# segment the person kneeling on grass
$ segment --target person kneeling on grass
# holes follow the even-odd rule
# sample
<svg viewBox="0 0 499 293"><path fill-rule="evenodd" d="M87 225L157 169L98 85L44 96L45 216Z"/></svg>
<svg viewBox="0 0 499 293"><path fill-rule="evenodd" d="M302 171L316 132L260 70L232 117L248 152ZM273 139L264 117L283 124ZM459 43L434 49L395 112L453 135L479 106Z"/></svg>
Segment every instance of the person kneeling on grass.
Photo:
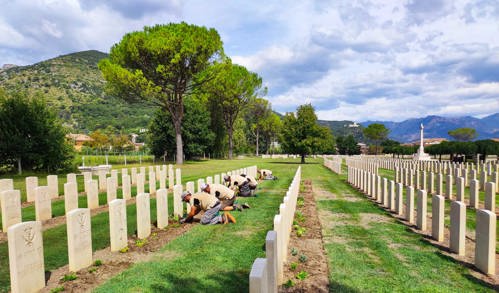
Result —
<svg viewBox="0 0 499 293"><path fill-rule="evenodd" d="M249 196L256 196L255 193L258 183L256 179L252 176L243 174L241 174L241 176L247 179L249 190L250 188L250 195L246 195Z"/></svg>
<svg viewBox="0 0 499 293"><path fill-rule="evenodd" d="M221 223L226 224L231 222L236 224L236 220L229 212L225 212L220 216L221 205L220 201L213 195L205 192L201 192L193 194L186 190L181 196L182 201L190 203L191 207L190 213L187 216L187 217L180 220L180 223L191 222L196 214L204 210L204 214L201 218L201 224L216 224Z"/></svg>
<svg viewBox="0 0 499 293"><path fill-rule="evenodd" d="M257 172L259 176L258 177L259 180L276 180L277 178L272 175L272 171L267 169L261 169L257 171Z"/></svg>
<svg viewBox="0 0 499 293"><path fill-rule="evenodd" d="M251 208L247 203L240 205L235 203L236 199L236 195L235 191L221 184L208 184L204 183L206 184L201 185L201 190L205 192L213 195L220 200L222 205L221 210L225 211L229 211L237 209L237 210L241 211L245 208Z"/></svg>

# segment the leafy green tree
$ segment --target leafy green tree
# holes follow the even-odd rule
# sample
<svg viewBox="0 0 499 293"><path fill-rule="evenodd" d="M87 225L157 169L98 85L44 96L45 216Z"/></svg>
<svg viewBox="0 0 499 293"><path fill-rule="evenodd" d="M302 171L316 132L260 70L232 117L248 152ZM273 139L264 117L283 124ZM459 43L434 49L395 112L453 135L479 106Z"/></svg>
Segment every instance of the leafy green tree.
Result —
<svg viewBox="0 0 499 293"><path fill-rule="evenodd" d="M357 144L357 142L354 137L354 136L350 134L351 135L345 136L341 136L337 137L336 142L336 144L339 154L346 155L355 155L360 154L360 148Z"/></svg>
<svg viewBox="0 0 499 293"><path fill-rule="evenodd" d="M309 104L298 106L296 117L294 113L288 113L284 116L283 125L281 132L281 143L284 151L293 154L299 154L301 157L301 163L305 163L305 155L310 154L324 152L333 152L334 148L334 144L333 137L329 128L322 126L317 123L317 117L313 107Z"/></svg>
<svg viewBox="0 0 499 293"><path fill-rule="evenodd" d="M477 148L476 151L477 153L482 155L481 160L485 160L488 154L489 155L494 155L499 156L499 142L491 140L479 140L474 142Z"/></svg>
<svg viewBox="0 0 499 293"><path fill-rule="evenodd" d="M99 66L107 82L107 91L130 102L146 100L157 106L164 112L169 112L175 131L176 151L177 164L183 164L183 151L182 124L184 117L184 97L195 90L212 77L204 74L204 78L198 78L205 69L223 55L223 45L217 30L184 23L159 25L151 27L145 27L143 31L139 31L126 34L119 43L114 45L111 49L109 57L100 61Z"/></svg>
<svg viewBox="0 0 499 293"><path fill-rule="evenodd" d="M363 134L369 139L375 142L375 154L378 154L378 147L381 141L385 140L387 138L389 131L383 124L376 123L372 123L374 124L371 124L367 127L363 129Z"/></svg>
<svg viewBox="0 0 499 293"><path fill-rule="evenodd" d="M386 139L381 143L382 151L383 153L388 154L393 154L393 157L395 157L395 155L400 153L400 142L394 140Z"/></svg>
<svg viewBox="0 0 499 293"><path fill-rule="evenodd" d="M261 98L251 100L245 112L245 120L248 122L251 133L255 136L255 148L256 156L259 156L260 144L260 138L265 126L265 123L269 123L268 119L272 112L269 102L265 99Z"/></svg>
<svg viewBox="0 0 499 293"><path fill-rule="evenodd" d="M458 128L447 132L449 135L456 140L459 141L465 142L466 141L471 141L477 137L476 129L472 128Z"/></svg>
<svg viewBox="0 0 499 293"><path fill-rule="evenodd" d="M185 143L185 154L186 158L191 158L195 156L201 156L210 150L214 139L214 134L210 129L210 115L205 109L205 104L194 97L187 97L184 102L185 117L182 130L184 134ZM175 152L176 146L174 142L175 134L175 130L172 125L172 116L167 112L158 110L152 120L149 126L148 141L150 145L152 153L158 158L164 156L172 159Z"/></svg>
<svg viewBox="0 0 499 293"><path fill-rule="evenodd" d="M255 97L259 92L263 80L255 73L249 71L244 67L236 64L232 64L231 60L227 58L224 62L213 65L206 72L206 74L214 77L203 85L203 90L210 94L210 99L219 105L222 112L225 128L227 132L229 149L228 154L229 159L232 159L234 145L233 141L234 129L234 123L242 110L248 103L250 99Z"/></svg>
<svg viewBox="0 0 499 293"><path fill-rule="evenodd" d="M279 137L282 127L282 121L280 117L276 114L273 112L265 118L262 122L262 129L263 135L266 145L266 154L269 154L269 151L273 151L272 146L273 146L273 142L277 141L278 136Z"/></svg>
<svg viewBox="0 0 499 293"><path fill-rule="evenodd" d="M0 90L0 164L12 164L17 163L18 172L21 174L23 169L43 169L48 171L67 168L70 167L73 156L73 147L67 143L65 138L66 132L61 123L54 112L48 108L41 93L30 97L26 92L12 92L8 93Z"/></svg>

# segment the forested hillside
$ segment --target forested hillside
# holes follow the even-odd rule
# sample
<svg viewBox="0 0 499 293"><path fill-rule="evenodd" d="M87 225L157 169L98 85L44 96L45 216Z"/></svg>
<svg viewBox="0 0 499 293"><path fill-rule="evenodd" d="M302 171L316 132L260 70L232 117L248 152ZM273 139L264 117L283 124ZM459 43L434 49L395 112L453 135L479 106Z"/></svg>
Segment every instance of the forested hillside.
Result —
<svg viewBox="0 0 499 293"><path fill-rule="evenodd" d="M128 104L119 99L106 95L104 91L105 82L97 66L97 62L108 55L98 51L92 50L65 55L27 66L21 66L0 70L0 86L9 89L25 89L31 92L42 92L46 98L47 102L70 127L77 132L90 132L97 129L110 128L123 132L134 131L138 128L146 128L154 110L150 106L143 104Z"/></svg>

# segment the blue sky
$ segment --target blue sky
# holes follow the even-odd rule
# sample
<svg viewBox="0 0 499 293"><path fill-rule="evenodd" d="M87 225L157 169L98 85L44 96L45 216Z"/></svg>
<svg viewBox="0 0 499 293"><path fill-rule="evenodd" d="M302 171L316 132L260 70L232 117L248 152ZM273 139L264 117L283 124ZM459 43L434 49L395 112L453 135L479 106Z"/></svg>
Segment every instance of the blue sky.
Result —
<svg viewBox="0 0 499 293"><path fill-rule="evenodd" d="M316 109L319 118L329 120L390 120L397 121L429 115L481 117L499 112L499 0L493 0L446 0L310 1L272 1L144 0L140 1L56 0L0 0L0 64L11 63L21 65L30 64L63 54L84 50L95 49L105 52L127 32L141 29L146 25L184 21L217 29L224 42L225 51L234 61L261 75L269 90L267 97L277 112L294 111L298 105L310 102Z"/></svg>

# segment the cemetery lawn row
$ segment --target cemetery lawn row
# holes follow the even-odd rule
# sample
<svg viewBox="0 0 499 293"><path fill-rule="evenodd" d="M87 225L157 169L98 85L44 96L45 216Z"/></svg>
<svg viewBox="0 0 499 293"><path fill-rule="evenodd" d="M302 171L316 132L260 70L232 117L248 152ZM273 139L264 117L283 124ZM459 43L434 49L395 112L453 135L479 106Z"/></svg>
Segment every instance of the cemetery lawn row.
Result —
<svg viewBox="0 0 499 293"><path fill-rule="evenodd" d="M170 242L159 252L153 256L152 261L135 264L129 269L116 276L96 290L96 292L132 292L136 291L145 292L247 292L249 273L255 258L265 256L264 248L266 233L273 228L273 219L297 169L299 160L277 160L267 161L259 159L253 162L259 167L271 169L279 179L275 181L265 181L259 184L257 193L259 197L251 198L239 198L240 202L248 202L252 208L243 212L231 212L238 219L236 224L206 226L198 224L180 237Z"/></svg>
<svg viewBox="0 0 499 293"><path fill-rule="evenodd" d="M49 229L43 232L44 255L45 263L45 270L49 271L68 264L66 225L65 224ZM232 161L216 160L211 161L197 162L190 162L182 167L183 172L182 180L184 184L189 181L194 181L198 179L235 169L255 165L255 160L236 160ZM91 220L92 226L92 247L94 251L105 248L109 246L109 216L108 211L100 214L93 216ZM7 242L0 243L0 292L8 292L10 285L8 250ZM127 218L128 234L132 235L136 229L136 204L127 205ZM34 206L29 206L22 209L23 217L23 221L35 220L35 215ZM64 215L64 200L52 203L52 211L53 215L58 216ZM156 221L156 203L155 199L151 199L151 222ZM87 207L87 200L85 196L79 196L79 207ZM168 208L171 215L173 211L173 204L172 193L170 190ZM103 206L106 202L106 193L99 193L99 204ZM131 193L135 196L137 188L133 187ZM118 198L121 198L121 190L117 190ZM148 190L147 183L144 191ZM159 188L159 181L157 185Z"/></svg>
<svg viewBox="0 0 499 293"><path fill-rule="evenodd" d="M401 292L414 291L437 292L494 292L487 284L471 275L469 269L444 254L437 248L425 241L423 236L410 231L404 224L400 223L387 212L370 201L346 182L346 174L340 175L335 174L323 167L319 168L306 165L303 169L302 179L312 179L320 217L323 225L323 237L329 260L330 280L331 291L354 292ZM321 191L328 194L328 196L321 195Z"/></svg>

